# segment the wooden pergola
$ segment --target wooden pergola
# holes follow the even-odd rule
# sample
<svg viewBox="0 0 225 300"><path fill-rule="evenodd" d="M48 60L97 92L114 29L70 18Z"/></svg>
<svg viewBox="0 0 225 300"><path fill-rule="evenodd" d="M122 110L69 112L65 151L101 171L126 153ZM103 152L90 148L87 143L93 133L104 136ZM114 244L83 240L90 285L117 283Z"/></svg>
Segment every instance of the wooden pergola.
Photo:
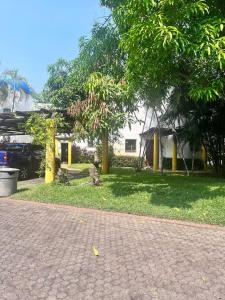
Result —
<svg viewBox="0 0 225 300"><path fill-rule="evenodd" d="M54 113L59 113L63 115L68 123L71 123L72 121L68 115L66 110L53 110L55 111L44 109L39 109L41 110L31 111L17 111L13 113L0 113L0 136L22 135L26 134L25 130L25 126L24 126L30 116L36 113L37 114L43 115L46 119L50 118L54 118ZM66 133L70 133L70 128L66 128ZM59 133L63 133L65 132L61 132Z"/></svg>
<svg viewBox="0 0 225 300"><path fill-rule="evenodd" d="M24 125L30 116L30 114L26 112L17 112L15 113L0 113L0 136L20 135L22 135L26 134L24 129Z"/></svg>

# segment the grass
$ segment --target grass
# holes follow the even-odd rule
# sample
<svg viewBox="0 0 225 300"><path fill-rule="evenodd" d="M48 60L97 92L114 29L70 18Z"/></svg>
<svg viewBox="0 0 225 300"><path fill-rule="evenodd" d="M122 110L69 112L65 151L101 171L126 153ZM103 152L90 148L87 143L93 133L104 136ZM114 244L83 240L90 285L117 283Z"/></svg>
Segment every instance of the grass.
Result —
<svg viewBox="0 0 225 300"><path fill-rule="evenodd" d="M191 221L215 224L225 225L225 180L220 178L201 176L194 176L188 177L181 175L175 175L167 174L162 176L151 174L146 171L136 173L130 169L114 169L110 175L101 176L103 182L100 187L94 187L89 184L90 180L88 177L72 181L71 186L65 186L54 184L47 185L41 184L25 188L21 188L14 197L20 199L51 203L63 204L81 207L86 207L112 211L124 212L133 214L148 215L166 218L187 220ZM84 166L79 166L83 170Z"/></svg>
<svg viewBox="0 0 225 300"><path fill-rule="evenodd" d="M78 164L73 164L72 167L73 169L78 170L84 172L88 172L89 168L90 168L91 164L83 163L76 163Z"/></svg>

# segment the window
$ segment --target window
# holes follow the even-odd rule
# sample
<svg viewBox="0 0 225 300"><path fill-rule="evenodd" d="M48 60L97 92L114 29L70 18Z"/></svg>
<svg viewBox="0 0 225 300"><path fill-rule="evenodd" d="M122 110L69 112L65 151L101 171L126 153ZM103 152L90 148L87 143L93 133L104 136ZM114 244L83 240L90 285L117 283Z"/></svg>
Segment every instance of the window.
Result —
<svg viewBox="0 0 225 300"><path fill-rule="evenodd" d="M134 139L126 139L125 142L125 152L136 152L136 140Z"/></svg>

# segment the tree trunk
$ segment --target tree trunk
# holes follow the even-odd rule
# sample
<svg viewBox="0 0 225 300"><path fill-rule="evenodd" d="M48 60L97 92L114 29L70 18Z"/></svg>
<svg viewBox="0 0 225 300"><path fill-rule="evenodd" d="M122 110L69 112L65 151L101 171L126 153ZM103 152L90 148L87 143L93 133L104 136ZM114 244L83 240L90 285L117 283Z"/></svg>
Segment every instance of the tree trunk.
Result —
<svg viewBox="0 0 225 300"><path fill-rule="evenodd" d="M159 152L160 156L160 163L161 161L160 170L162 176L163 174L163 147L162 140L161 129L161 125L157 112L157 111L154 107L155 114L157 121L157 122L159 137L160 153Z"/></svg>
<svg viewBox="0 0 225 300"><path fill-rule="evenodd" d="M195 145L193 145L192 156L192 175L194 173L194 169L195 159Z"/></svg>
<svg viewBox="0 0 225 300"><path fill-rule="evenodd" d="M108 136L108 132L107 132L103 135L102 140L102 173L104 174L108 174L109 172L109 145Z"/></svg>

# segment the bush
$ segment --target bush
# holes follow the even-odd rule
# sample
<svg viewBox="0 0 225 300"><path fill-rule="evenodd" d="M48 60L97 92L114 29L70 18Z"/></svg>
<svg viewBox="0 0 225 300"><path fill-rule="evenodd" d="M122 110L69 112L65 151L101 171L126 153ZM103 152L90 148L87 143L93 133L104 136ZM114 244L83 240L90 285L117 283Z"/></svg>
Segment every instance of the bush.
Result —
<svg viewBox="0 0 225 300"><path fill-rule="evenodd" d="M109 161L110 167L131 167L136 168L138 165L139 158L138 157L130 156L115 156L113 152L113 147L109 145ZM93 163L94 161L94 151L87 151L86 149L82 149L78 146L74 145L73 148L73 162L76 163ZM96 148L101 164L102 156L102 145L98 145Z"/></svg>
<svg viewBox="0 0 225 300"><path fill-rule="evenodd" d="M136 168L138 164L139 159L138 157L130 156L114 156L112 160L112 166L115 167L131 167Z"/></svg>
<svg viewBox="0 0 225 300"><path fill-rule="evenodd" d="M172 158L163 158L163 169L170 170L172 169ZM202 160L198 159L195 159L194 164L194 170L203 170L204 167L203 164ZM185 170L185 166L183 160L184 159L178 158L177 161L177 170ZM191 170L192 168L192 159L185 159L188 169Z"/></svg>
<svg viewBox="0 0 225 300"><path fill-rule="evenodd" d="M73 145L72 148L72 163L78 163L80 162L80 158L81 154L82 151L80 147L76 145Z"/></svg>
<svg viewBox="0 0 225 300"><path fill-rule="evenodd" d="M78 146L74 145L72 149L72 154L73 160L72 158L73 163L93 163L94 161L94 153L93 151L89 151L86 149L82 149Z"/></svg>
<svg viewBox="0 0 225 300"><path fill-rule="evenodd" d="M114 156L114 152L113 147L112 145L109 145L109 167L113 166L112 165L113 160ZM102 162L102 144L100 144L96 146L96 148L100 162Z"/></svg>
<svg viewBox="0 0 225 300"><path fill-rule="evenodd" d="M94 155L95 151L89 151L86 149L81 149L79 146L73 145L72 152L72 159L73 163L93 163L94 161ZM110 168L112 165L112 160L114 155L113 151L113 148L110 144L109 149L109 162ZM97 151L100 163L101 163L102 159L102 145L97 145L96 150Z"/></svg>

